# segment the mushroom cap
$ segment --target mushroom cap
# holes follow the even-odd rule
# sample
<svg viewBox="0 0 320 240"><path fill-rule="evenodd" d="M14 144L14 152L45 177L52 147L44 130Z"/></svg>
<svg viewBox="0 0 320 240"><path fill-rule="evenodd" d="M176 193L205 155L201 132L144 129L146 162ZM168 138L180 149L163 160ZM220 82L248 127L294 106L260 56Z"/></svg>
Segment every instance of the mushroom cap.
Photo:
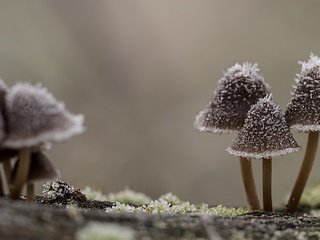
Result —
<svg viewBox="0 0 320 240"><path fill-rule="evenodd" d="M225 72L223 77L219 80L217 89L215 91L212 99L203 111L198 114L195 119L194 126L201 131L215 133L230 133L239 131L243 125L248 112L251 106L257 102L259 98L266 96L269 92L270 87L265 82L263 77L260 73L257 64L246 63L240 65L238 63L231 67Z"/></svg>
<svg viewBox="0 0 320 240"><path fill-rule="evenodd" d="M0 141L1 143L4 139L6 135L6 127L5 110L6 112L5 105L5 98L8 91L8 88L2 79L0 79Z"/></svg>
<svg viewBox="0 0 320 240"><path fill-rule="evenodd" d="M300 148L293 137L287 124L286 123L284 115L279 106L274 103L271 95L261 98L249 111L243 127L239 132L238 136L231 147L226 150L230 153L234 155L249 158L270 158L294 152L300 150Z"/></svg>
<svg viewBox="0 0 320 240"><path fill-rule="evenodd" d="M69 138L74 135L82 133L84 130L83 123L84 119L82 115L74 115L67 111L63 103L58 101L44 88L39 85L33 86L26 83L18 83L12 87L6 96L6 104L7 122L8 134L3 144L6 148L12 148L31 147L54 141L60 141Z"/></svg>
<svg viewBox="0 0 320 240"><path fill-rule="evenodd" d="M320 66L320 57L311 54L309 58L306 62L299 62L301 65L301 73L296 75L296 86L294 86L294 91L292 94L292 98L288 104L287 109L285 113L286 120L289 126L294 129L300 131L304 132L315 131L320 131Z"/></svg>
<svg viewBox="0 0 320 240"><path fill-rule="evenodd" d="M33 182L46 180L50 180L58 178L60 175L59 171L56 169L51 161L46 155L41 152L33 152L31 158L31 162L29 174L27 180L29 182ZM14 177L17 171L17 161L16 163L13 171L13 175Z"/></svg>

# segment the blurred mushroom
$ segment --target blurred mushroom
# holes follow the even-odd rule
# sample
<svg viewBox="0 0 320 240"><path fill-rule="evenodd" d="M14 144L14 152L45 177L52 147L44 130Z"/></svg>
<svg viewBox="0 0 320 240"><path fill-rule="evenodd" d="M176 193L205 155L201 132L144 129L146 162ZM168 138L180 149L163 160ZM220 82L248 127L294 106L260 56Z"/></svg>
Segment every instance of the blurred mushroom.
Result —
<svg viewBox="0 0 320 240"><path fill-rule="evenodd" d="M302 69L300 74L297 74L296 81L297 85L294 86L295 90L289 103L285 114L288 125L293 129L303 132L308 133L308 141L303 161L288 203L287 212L291 213L295 212L309 176L314 162L318 144L320 125L320 108L319 110L320 102L320 57L311 54L307 62L300 62Z"/></svg>
<svg viewBox="0 0 320 240"><path fill-rule="evenodd" d="M293 137L286 123L285 118L279 106L274 103L271 95L262 98L254 105L253 105L249 111L243 127L239 132L238 136L231 147L226 150L231 154L241 157L262 159L263 163L263 203L265 211L272 211L272 188L271 184L272 178L272 157L276 157L282 155L294 152L300 150L300 148Z"/></svg>
<svg viewBox="0 0 320 240"><path fill-rule="evenodd" d="M6 109L5 98L8 91L8 88L2 79L0 79L0 145L2 144L5 138L7 133L6 118ZM0 149L0 160L3 166L3 168L6 178L10 175L11 168L10 170L10 164L11 154L7 155L8 151ZM3 182L1 182L1 175L0 178L0 196L4 196L4 189Z"/></svg>
<svg viewBox="0 0 320 240"><path fill-rule="evenodd" d="M31 161L30 168L27 178L27 198L28 202L33 200L34 192L34 183L37 181L51 180L55 179L59 177L59 172L54 166L48 157L44 154L40 152L34 152L31 157ZM16 164L13 171L13 176L14 178L17 173L17 164Z"/></svg>
<svg viewBox="0 0 320 240"><path fill-rule="evenodd" d="M29 173L31 159L30 158L32 149L41 147L44 144L55 141L55 142L67 139L76 134L80 134L84 131L82 115L74 115L67 111L63 103L58 101L44 88L39 85L34 86L24 83L18 83L12 87L6 96L6 110L8 134L2 146L11 149L15 149L19 150L19 158L15 177L10 188L10 196L13 198L18 198L21 192L23 185L26 181Z"/></svg>
<svg viewBox="0 0 320 240"><path fill-rule="evenodd" d="M263 77L260 73L257 64L243 63L242 65L236 64L228 69L224 74L224 76L219 80L217 89L214 92L213 97L205 109L198 114L195 121L194 126L202 132L221 133L229 133L238 132L242 127L245 121L248 112L251 106L257 102L259 98L266 96L269 92L270 87L265 82ZM250 160L244 157L240 157L240 164L243 182L245 189L248 201L252 209L256 210L260 208L252 171L252 165Z"/></svg>

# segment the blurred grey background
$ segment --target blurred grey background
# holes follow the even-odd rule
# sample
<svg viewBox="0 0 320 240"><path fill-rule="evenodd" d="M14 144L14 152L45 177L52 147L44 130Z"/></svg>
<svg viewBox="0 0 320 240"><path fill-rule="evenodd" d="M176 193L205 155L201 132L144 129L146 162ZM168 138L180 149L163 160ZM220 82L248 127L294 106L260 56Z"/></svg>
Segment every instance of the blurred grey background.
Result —
<svg viewBox="0 0 320 240"><path fill-rule="evenodd" d="M300 69L297 61L306 59L311 51L320 55L320 44L319 17L320 1L314 0L259 1L165 0L104 0L50 0L1 0L0 5L0 75L10 86L18 81L39 82L50 89L58 99L65 101L69 110L75 113L85 113L87 132L68 141L54 146L48 153L62 172L62 179L80 188L88 185L106 192L121 190L126 186L154 197L166 192L173 192L182 198L194 202L207 202L212 204L239 205L246 203L240 175L238 159L226 153L225 148L231 144L235 135L216 135L201 133L193 128L194 117L209 101L223 70L237 62L250 61L259 63L260 69L272 88L274 97L282 108L286 107L295 75ZM301 152L274 160L274 175L273 182L275 202L279 204L291 189L305 149ZM254 164L258 187L261 191L261 165L258 159ZM308 185L320 182L318 160ZM299 144L304 147L306 142L306 134L293 133Z"/></svg>

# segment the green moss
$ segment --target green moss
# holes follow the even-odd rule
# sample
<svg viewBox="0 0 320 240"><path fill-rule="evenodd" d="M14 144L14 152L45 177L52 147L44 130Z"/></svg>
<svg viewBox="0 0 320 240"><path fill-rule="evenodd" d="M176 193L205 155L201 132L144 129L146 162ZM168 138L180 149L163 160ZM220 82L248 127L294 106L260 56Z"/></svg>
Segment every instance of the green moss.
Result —
<svg viewBox="0 0 320 240"><path fill-rule="evenodd" d="M84 194L85 194L88 200L104 201L108 201L108 197L101 192L102 191L95 190L90 187L86 186L88 187L86 187L80 191Z"/></svg>
<svg viewBox="0 0 320 240"><path fill-rule="evenodd" d="M109 201L116 202L115 206L111 208L107 208L105 212L141 212L149 214L179 214L202 215L208 215L231 216L242 215L251 211L247 208L239 208L225 207L221 205L214 207L210 207L206 204L195 205L187 201L183 201L177 196L171 193L164 194L155 200L151 200L149 197L142 193L138 193L133 191L129 189L126 189L117 193L112 193L105 195L88 187L86 187L82 192L86 195L88 199L93 200L105 200Z"/></svg>
<svg viewBox="0 0 320 240"><path fill-rule="evenodd" d="M126 204L141 205L149 203L151 201L150 197L147 196L143 193L136 192L130 189L127 188L117 193L111 193L107 195L107 199L112 202L118 202Z"/></svg>
<svg viewBox="0 0 320 240"><path fill-rule="evenodd" d="M121 226L116 224L104 223L94 222L90 222L83 228L79 230L76 234L76 240L134 240L135 238L135 231L130 228Z"/></svg>
<svg viewBox="0 0 320 240"><path fill-rule="evenodd" d="M251 210L248 208L239 208L227 207L220 205L219 205L215 207L208 207L208 205L206 204L202 204L199 209L199 213L211 215L226 216L233 216L242 215L250 212Z"/></svg>
<svg viewBox="0 0 320 240"><path fill-rule="evenodd" d="M300 202L301 205L307 206L313 208L319 208L320 206L320 185L316 185L316 186L309 188L308 188L302 196Z"/></svg>
<svg viewBox="0 0 320 240"><path fill-rule="evenodd" d="M233 216L245 214L251 211L247 208L231 208L225 207L221 205L214 207L209 207L208 204L195 205L187 201L182 201L176 196L170 194L170 199L175 199L175 204L166 200L163 196L156 200L152 201L148 204L136 207L121 203L117 202L115 207L105 209L108 212L140 212L150 214L179 214L200 215L210 215L229 216Z"/></svg>

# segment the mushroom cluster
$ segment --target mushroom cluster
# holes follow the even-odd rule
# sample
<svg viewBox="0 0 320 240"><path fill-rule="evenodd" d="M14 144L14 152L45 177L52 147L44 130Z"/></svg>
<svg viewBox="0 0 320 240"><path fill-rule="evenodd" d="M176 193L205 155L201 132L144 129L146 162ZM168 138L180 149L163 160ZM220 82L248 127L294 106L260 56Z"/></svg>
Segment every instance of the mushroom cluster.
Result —
<svg viewBox="0 0 320 240"><path fill-rule="evenodd" d="M83 122L84 120L82 115L75 115L66 110L64 104L56 100L46 89L39 85L34 86L26 83L17 83L9 89L1 79L0 81L0 106L1 110L0 119L0 161L3 166L4 174L1 178L0 193L3 196L7 194L11 198L15 199L19 198L25 184L27 188L27 200L32 201L34 194L34 183L37 181L57 178L59 173L47 156L44 154L44 150L49 149L52 143L67 139L74 135L84 132Z"/></svg>
<svg viewBox="0 0 320 240"><path fill-rule="evenodd" d="M218 83L218 87L214 92L212 99L204 110L197 115L194 124L195 127L201 131L215 133L229 133L238 132L242 127L244 125L247 114L252 105L256 103L259 99L264 97L269 94L270 87L264 80L263 76L260 73L257 64L245 63L241 64L236 64L228 69ZM240 156L240 164L243 182L249 204L252 209L256 210L260 209L260 206L253 175L251 160L244 156Z"/></svg>
<svg viewBox="0 0 320 240"><path fill-rule="evenodd" d="M249 205L255 210L260 208L254 182L251 164L251 159L262 159L263 171L263 210L272 211L271 177L272 167L272 158L301 150L290 132L290 128L309 134L306 151L299 174L291 194L287 207L287 212L295 212L313 165L317 149L320 127L320 58L312 54L306 62L299 62L302 66L301 73L297 74L296 83L292 97L284 114L279 107L273 100L268 86L258 72L257 65L246 63L242 65L237 64L230 68L219 81L218 87L211 102L207 106L207 108L196 116L195 127L201 131L215 133L238 132L238 136L231 147L227 148L228 152L239 157L243 181Z"/></svg>

